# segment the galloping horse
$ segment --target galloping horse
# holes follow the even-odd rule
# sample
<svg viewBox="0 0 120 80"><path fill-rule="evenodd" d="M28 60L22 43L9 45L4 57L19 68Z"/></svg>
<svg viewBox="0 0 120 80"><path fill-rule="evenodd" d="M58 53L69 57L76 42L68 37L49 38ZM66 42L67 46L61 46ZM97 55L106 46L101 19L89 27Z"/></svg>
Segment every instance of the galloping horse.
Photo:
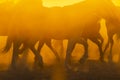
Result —
<svg viewBox="0 0 120 80"><path fill-rule="evenodd" d="M105 2L103 3L105 5L103 6L105 9L103 9L103 11L101 10L102 12L99 12L98 14L96 13L97 16L102 16L106 20L107 23L109 23L109 25L116 26L116 24L119 25L119 22L120 21L118 17L119 17L119 13L118 13L118 10L116 9L118 7L114 6L114 4L110 0L104 0ZM96 39L91 39L92 41L96 42L96 44L99 46L100 51L102 51L100 47L101 47L100 43L98 43L98 41L96 41ZM103 54L102 55L100 55L100 58L103 61ZM72 52L72 50L74 47L73 48L71 47L71 52L70 52L70 50L67 51L70 53ZM69 55L67 60L70 61L70 56ZM86 59L86 57L83 57L83 59L80 60L84 60L84 58ZM112 22L111 24L111 20L114 21L115 23ZM75 45L75 41L72 46L74 46ZM99 37L101 39L102 42L102 37ZM113 11L113 13L110 12ZM110 27L107 25L107 27ZM110 34L113 34L110 32ZM107 10L105 11L105 9ZM108 12L105 12L108 11ZM108 14L108 17L107 14ZM95 24L92 24L95 25ZM91 34L92 32L90 33ZM91 35L94 36L94 35ZM67 54L70 55L70 54ZM84 55L86 55L84 54ZM101 3L100 3L101 4ZM100 10L100 9L99 9ZM109 12L109 13L108 12ZM99 15L98 14L99 14ZM116 22L115 21L116 21ZM112 28L113 29L113 28ZM92 30L91 30L92 31ZM77 42L77 41L76 41ZM72 42L71 42L72 43ZM68 44L69 45L69 44ZM71 46L71 45L70 45Z"/></svg>
<svg viewBox="0 0 120 80"><path fill-rule="evenodd" d="M13 54L14 55L14 52L16 53L18 53L16 51L18 51L17 48L17 46L21 46L20 45L21 42L19 38L17 39L19 40L15 40L18 38L15 38L13 46L15 47L14 49L13 50ZM38 40L34 40L33 42L32 40L32 45L30 41L30 43L31 45L28 44L28 42L24 44L27 44L24 46L29 45L30 49L31 49L32 49L33 52L36 53L35 50L36 49L33 49L33 46L36 44L34 43ZM13 56L13 60L11 61L13 62L12 65L16 64L15 63L14 61L16 61L17 57L14 57L17 56L17 54L15 56ZM41 46L40 44L39 50L40 50L43 44L44 43L41 43L42 42L44 41L41 41L40 40ZM27 41L25 40L21 41L24 43L23 41ZM14 51L15 48L16 48L16 50ZM44 40L43 38L42 40ZM83 42L82 44L84 44ZM86 49L85 51L87 51ZM33 31L33 30L32 29L32 31ZM19 37L20 37L20 36L19 35ZM35 38L34 37L34 39L35 39ZM16 43L16 41L17 41L17 42ZM15 44L16 44L16 45L15 46ZM20 47L18 47L18 48L19 48ZM37 51L37 53L38 53L38 52ZM41 62L42 64L42 61ZM31 47L32 47L32 48L31 48Z"/></svg>
<svg viewBox="0 0 120 80"><path fill-rule="evenodd" d="M86 56L88 51L87 48L88 46L87 41L88 37L90 39L100 46L101 46L99 41L98 40L99 36L100 38L99 32L99 21L103 18L106 20L110 19L109 18L113 19L116 18L116 7L108 0L87 0L85 2L69 6L67 6L63 8L49 8L51 9L44 8L46 9L42 11L44 12L39 12L42 14L37 14L37 17L33 17L33 14L27 16L23 15L17 19L16 18L16 22L18 20L23 23L15 24L13 25L17 26L25 26L25 30L23 30L17 29L21 31L19 32L21 33L17 32L18 39L23 40L23 43L26 45L34 45L33 43L37 42L34 40L43 40L44 37L49 39L50 38L61 40L66 39L68 39L68 45L66 55L66 64L71 63L70 61L70 57L72 52L74 48L76 43L80 43L84 45L85 49L85 54L84 54L86 58L85 59L88 57ZM38 56L38 52L33 46L29 48L35 52L36 56ZM103 54L101 48L99 48L100 50L101 56L100 58L103 62ZM38 59L41 60L41 64L42 63L42 59L39 55ZM25 23L26 19L29 20L27 23ZM45 26L42 28L38 27L40 26ZM28 33L27 34L23 33L25 32L28 31ZM23 38L21 38L21 35L23 35ZM45 14L43 16L43 13L47 13ZM32 15L32 19L30 16ZM95 34L93 33L95 30ZM31 40L31 35L32 37L32 39ZM61 33L61 34L58 33L62 32ZM102 7L100 6L103 5ZM75 10L78 9L80 10ZM110 12L112 11L113 13ZM34 28L32 27L35 26ZM55 27L58 26L57 28ZM89 6L89 10L88 8ZM89 12L89 16L88 14ZM29 21L29 25L28 23ZM95 24L96 26L94 26ZM97 25L98 27L96 27ZM97 30L95 29L97 28ZM82 60L84 60L83 58ZM49 28L50 27L52 28ZM96 33L97 32L97 35ZM27 40L29 41L26 41Z"/></svg>
<svg viewBox="0 0 120 80"><path fill-rule="evenodd" d="M29 49L33 50L33 51L35 54L34 50L35 51L33 47L35 47L35 44L38 42L38 40L34 40L34 41L35 42L31 41L31 44L26 44L26 41L28 40L22 40L24 39L20 40L22 39L16 37L12 38L10 37L12 36L8 36L6 43L6 47L5 45L3 52L8 52L12 46L12 42L14 47L13 50L14 53L15 52L14 54L18 55L17 56L13 56L15 57L11 58L15 60L12 60L12 64L11 68L14 64L15 66L16 60L17 62L18 56L19 54L23 53L26 49L31 48ZM48 47L49 47L54 54L57 60L59 61L60 60L59 55L58 55L56 50L52 47L51 43L51 39L47 39L45 38L41 40L40 39L39 42L39 43L37 51L40 53L41 51L41 49L45 43ZM35 63L38 62L37 57L35 57ZM20 49L19 49L22 44L23 44L23 47ZM18 49L15 51L14 51L14 49Z"/></svg>
<svg viewBox="0 0 120 80"><path fill-rule="evenodd" d="M114 42L113 37L116 33L118 40L120 37L120 25L118 20L108 20L110 21L106 21L106 25L108 38L108 41L105 47L104 52L106 51L110 44L110 53L108 59L108 60L111 64L113 62L112 59L112 50ZM118 8L118 12L120 15L120 8ZM120 19L120 16L117 17Z"/></svg>
<svg viewBox="0 0 120 80"><path fill-rule="evenodd" d="M24 46L23 47L20 51L19 48L22 44L23 42L23 41L19 39L21 38L18 39L15 35L13 38L14 32L13 33L12 31L13 28L10 26L12 25L6 27L9 27L11 30L6 31L6 32L11 31L12 33L12 35L10 32L5 35L8 36L7 41L7 43L3 51L4 52L8 52L11 47L12 47L12 42L13 44L13 56L11 66L11 68L15 68L15 64L18 58L18 54L21 53L26 49L27 49L28 44L27 46L27 44ZM42 7L42 2L37 0L33 1L33 0L31 0L33 2L29 2L31 1L29 0L30 1L26 0L23 0L25 1L22 1L16 4L17 5L13 8L17 8L15 7L18 6L18 8L22 6L25 6L27 4L25 3L30 4L32 5L29 5L29 6L33 5L32 6L32 8L34 4L34 7L39 8L37 7ZM43 46L43 45L45 42L47 46L52 50L55 55L58 61L59 60L60 60L56 50L52 47L51 43L51 39L45 39L41 41L39 39L40 43L39 41L39 47L38 45L39 48ZM36 53L34 49L32 49L33 53ZM16 11L15 10L13 15L15 16L16 14L15 15ZM34 46L36 44L38 40L36 42L35 40ZM37 50L40 52L40 49ZM33 3L34 1L35 3L36 4ZM14 18L13 16L12 18ZM39 5L36 5L37 4Z"/></svg>

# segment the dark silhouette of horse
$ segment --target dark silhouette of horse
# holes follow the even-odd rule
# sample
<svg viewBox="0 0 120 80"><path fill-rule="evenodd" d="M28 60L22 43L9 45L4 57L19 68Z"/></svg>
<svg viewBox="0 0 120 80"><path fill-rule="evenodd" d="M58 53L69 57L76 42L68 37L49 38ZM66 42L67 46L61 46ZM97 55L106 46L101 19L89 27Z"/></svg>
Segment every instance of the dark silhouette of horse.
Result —
<svg viewBox="0 0 120 80"><path fill-rule="evenodd" d="M13 56L12 61L11 67L14 67L15 69L15 63L17 63L18 56L18 55L22 53L29 48L33 51L34 54L35 52L35 51L39 53L41 52L41 49L45 43L48 47L49 47L54 54L57 60L60 61L60 60L59 56L56 50L52 47L51 43L51 39L43 38L42 40L30 41L33 43L30 44L29 42L29 44L26 42L27 40L22 41L20 38L13 37L15 38L12 37L12 39L9 35L6 42L6 46L4 48L3 52L8 52L12 46L12 42L13 44L13 51L14 53L14 49L16 49L15 53L12 54L16 54L17 56ZM34 47L35 47L35 44L39 41L39 43L37 51L36 51ZM35 62L37 65L38 61L36 55L35 58ZM20 47L23 43L23 46L20 50Z"/></svg>
<svg viewBox="0 0 120 80"><path fill-rule="evenodd" d="M83 57L83 58L79 61L83 63L86 59L88 56L88 46L87 39L90 39L91 40L98 45L100 52L102 53L101 56L103 55L102 51L102 47L103 39L101 35L99 33L100 28L99 23L98 23L96 27L98 29L94 30L94 33L92 34L85 32L87 31L83 32L82 36L83 34L82 38L84 39L76 40L78 41L74 44L79 43L83 45L84 45L85 49L85 53ZM24 40L23 42L20 38L17 39L16 37L12 38L9 37L11 36L8 36L5 48L4 48L3 52L8 52L12 46L12 42L13 43L13 47L18 50L15 51L17 56L22 53L24 53L22 52L29 48L34 52L32 53L36 52L34 50L35 45L38 41L38 40L34 41L36 40L29 41L31 42L28 44L28 40ZM40 53L42 46L43 48L43 46L45 42L47 46L52 50L55 55L58 61L59 60L60 60L58 55L55 49L54 50L51 44L51 39L44 38L40 40L39 41L39 43L37 51ZM16 62L18 58L19 57L14 56L12 61L12 65L16 65L14 64L18 62ZM22 44L23 44L23 46L21 50L19 49ZM38 62L37 58L35 58L35 63ZM75 48L75 45L74 46Z"/></svg>
<svg viewBox="0 0 120 80"><path fill-rule="evenodd" d="M17 3L16 5L10 2L10 1L7 1L0 4L0 11L1 11L0 16L1 16L1 21L0 21L1 23L0 23L0 36L9 36L9 31L11 31L13 28L10 27L12 26L12 23L14 19L14 17L16 14L15 15L16 11L15 10L16 10L16 6L18 7ZM20 43L17 43L20 44ZM25 0L24 0L25 1ZM27 0L26 1L27 1ZM37 1L37 0L36 0ZM36 5L36 4L35 4ZM40 5L39 6L40 6ZM17 41L17 40L16 40ZM16 43L16 42L15 43ZM14 55L13 56L14 56Z"/></svg>
<svg viewBox="0 0 120 80"><path fill-rule="evenodd" d="M21 53L25 50L28 49L28 45L30 49L32 47L37 43L37 41L39 41L39 44L37 52L35 48L32 48L33 53L40 53L40 51L44 43L46 43L47 46L52 50L55 55L58 61L59 60L60 60L56 50L54 49L53 48L51 44L51 39L38 40L36 41L31 45L29 45L23 42L26 42L24 41L25 39L23 41L19 39L21 38L18 39L18 37L14 37L13 39L13 36L6 35L8 36L7 41L7 43L3 51L4 52L8 52L11 47L12 47L12 42L13 44L13 56L11 64L11 68L15 68L17 61L19 53ZM26 4L27 3L30 7L32 4L32 8L34 4L35 9L36 8L42 7L42 2L37 0L34 1L32 0L27 1L29 0L23 0L25 1L20 1L17 5L18 9L19 7L22 8L19 6L25 6ZM19 47L23 44L24 45L22 49L20 50L19 51ZM41 64L43 64L43 62L41 58L39 61L42 61L40 62L40 66L43 66ZM36 62L38 62L38 61L37 59L36 61L37 57L36 59L35 57ZM15 12L14 14L16 15ZM37 4L39 5L36 5Z"/></svg>
<svg viewBox="0 0 120 80"><path fill-rule="evenodd" d="M15 40L13 40L14 41L14 44L13 44L14 49L13 49L13 60L12 60L12 65L14 65L15 64L16 59L18 57L14 58L16 55L14 55L15 53L17 53L17 51L18 49L15 49L15 48L17 48L17 46L20 46L20 44L21 42L20 39L19 40L16 40L16 37ZM29 45L30 49L32 49L33 52L35 53L36 52L38 53L37 51L35 51L35 49L32 49L35 44L36 40L35 41L32 41L32 44L31 44L31 42L30 43L31 45ZM28 46L28 41L26 43L24 43L24 40L22 42L25 44L25 46ZM43 44L40 44L40 46L39 46L38 50L40 50ZM82 44L86 44L81 41ZM87 51L86 48L85 51ZM42 64L42 61L41 61L41 64ZM15 45L15 44L17 44ZM33 45L31 46L31 45ZM18 47L18 48L20 48ZM16 52L14 53L14 52ZM26 40L25 41L26 41ZM42 41L43 42L43 41ZM86 46L86 45L85 45ZM32 48L31 48L32 47ZM24 48L25 49L25 48ZM15 50L14 50L15 49ZM86 55L86 54L85 54ZM40 60L41 60L41 59Z"/></svg>
<svg viewBox="0 0 120 80"><path fill-rule="evenodd" d="M114 20L115 19L111 19L108 21L106 21L106 25L108 38L108 41L105 47L104 52L106 51L110 44L110 53L108 57L108 62L112 63L113 62L112 57L112 50L114 42L113 37L116 33L118 40L120 37L120 30L119 25L120 27L119 20L118 19ZM118 12L120 15L120 8L118 8ZM119 15L118 18L120 18Z"/></svg>
<svg viewBox="0 0 120 80"><path fill-rule="evenodd" d="M110 0L88 0L87 1L73 5L64 7L62 8L45 8L42 13L36 16L38 17L33 17L36 13L32 13L25 17L26 15L24 14L19 17L17 15L16 21L18 20L23 23L13 22L18 24L13 24L13 26L25 26L24 29L26 30L23 30L18 27L18 29L16 35L14 35L12 34L14 39L14 36L17 36L18 40L15 40L14 45L12 46L16 47L15 44L17 45L19 41L25 44L23 45L26 46L30 48L34 53L42 65L42 58L39 54L39 53L35 48L33 45L39 40L43 40L43 38L54 39L59 40L68 39L68 45L66 53L66 57L65 61L66 65L71 63L70 58L72 52L74 48L76 43L79 43L84 45L85 48L84 57L79 61L83 62L87 59L88 55L88 48L87 39L89 39L96 43L98 45L100 52L100 60L103 61L103 53L101 48L102 44L101 46L102 39L100 36L99 31L100 25L99 27L99 22L103 17L107 22L107 20L116 18L117 16L116 17L117 11L116 13L116 8L112 3ZM15 52L17 52L16 48L14 51L13 49L13 54L16 55ZM29 20L29 25L26 21L26 19ZM98 39L101 39L101 41L100 43ZM39 26L45 26L41 28ZM26 32L28 32L27 34L23 34ZM43 13L47 13L45 14L43 16ZM55 15L54 17L51 15ZM29 17L29 16L33 16L31 17L33 18ZM42 15L42 20L41 18ZM102 4L102 8L101 6ZM89 6L89 10L88 8ZM89 16L88 14L89 12ZM34 29L33 27L34 25ZM61 31L61 35L60 33ZM21 36L22 34L22 38ZM48 13L50 14L47 14ZM73 14L70 14L71 13ZM48 24L45 24L46 23ZM49 28L50 27L52 28Z"/></svg>

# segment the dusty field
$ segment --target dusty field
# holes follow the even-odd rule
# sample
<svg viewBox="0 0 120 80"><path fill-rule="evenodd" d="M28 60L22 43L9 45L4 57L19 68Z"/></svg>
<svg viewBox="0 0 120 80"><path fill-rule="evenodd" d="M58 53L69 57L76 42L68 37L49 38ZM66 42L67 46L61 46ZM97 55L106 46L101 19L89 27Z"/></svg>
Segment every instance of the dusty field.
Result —
<svg viewBox="0 0 120 80"><path fill-rule="evenodd" d="M60 64L47 67L47 66L43 69L40 70L40 69L29 71L31 70L25 69L9 70L5 71L1 71L0 74L0 80L120 80L120 68L119 64L114 64L102 63L98 61L88 61L84 64L74 64L73 63L72 68L71 70L67 70L64 66Z"/></svg>

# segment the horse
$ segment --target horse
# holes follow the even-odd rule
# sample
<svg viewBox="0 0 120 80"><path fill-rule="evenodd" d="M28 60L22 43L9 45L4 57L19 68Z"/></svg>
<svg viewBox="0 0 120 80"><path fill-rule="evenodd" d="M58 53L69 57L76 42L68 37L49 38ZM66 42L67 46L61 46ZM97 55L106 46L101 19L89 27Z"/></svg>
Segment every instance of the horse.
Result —
<svg viewBox="0 0 120 80"><path fill-rule="evenodd" d="M27 42L26 41L28 40L24 41L20 41L20 37L19 39L14 38L15 39L13 40L12 40L13 38L11 39L10 38L8 35L7 42L5 43L7 43L3 51L4 52L8 52L12 46L12 43L13 41L13 44L15 44L17 45L13 47L17 48L17 52L16 52L18 56L20 53L24 53L22 52L29 48L33 48L33 45L34 47L37 42L37 39L36 41L34 40L33 40L29 42L33 44L26 44ZM98 45L99 48L102 53L102 51L101 46L102 48L103 39L101 35L100 36L99 31L100 26L98 27L98 31L95 32L94 30L95 35L91 36L93 37L88 36L87 35L85 39L86 39L85 41L87 42L87 39L87 38L91 40ZM54 50L51 44L51 39L47 39L45 38L41 40L39 40L38 50L40 54L41 50L41 48L42 48L44 43L46 43L47 46L52 50L58 61L60 60L58 55L57 54L56 50ZM88 48L84 51L86 51L86 54L83 56L87 58L88 56L87 52L88 54ZM86 44L88 44L83 42L84 40L83 41L79 41L79 43L84 45L85 47ZM12 60L13 66L15 62L16 64L16 62L13 61L17 61L17 57L16 56L15 60ZM22 43L23 45L23 46L21 50L19 50L19 49L21 45ZM35 62L37 62L37 58L35 56ZM84 33L83 35L85 35ZM100 43L99 41L100 39ZM87 45L86 47L88 47ZM96 35L97 34L99 35Z"/></svg>
<svg viewBox="0 0 120 80"><path fill-rule="evenodd" d="M118 40L120 35L120 34L119 30L120 31L119 25L120 27L118 20L108 20L110 21L106 21L106 26L108 38L108 41L105 47L104 52L105 54L105 52L109 46L110 44L110 53L108 57L108 62L110 63L114 62L112 60L112 50L114 42L113 37L116 33L117 37ZM118 8L118 13L120 13L119 10L120 12L120 8ZM119 18L119 17L118 16L118 18Z"/></svg>
<svg viewBox="0 0 120 80"><path fill-rule="evenodd" d="M18 50L19 48L22 45L22 41L20 41L19 39L15 38L12 37L12 36L9 36L10 35L10 33L6 34L6 36L8 36L8 38L7 38L7 43L4 49L3 52L8 52L9 50L12 47L12 43L13 43L13 58L12 57L11 68L15 68L15 63L16 63L18 57L18 55L17 56L15 56L18 51L18 54L21 53L27 48L23 48L21 50ZM51 45L51 40L50 39L45 39L45 41L44 40L39 42L39 46L38 47L42 47L45 42L47 46L53 51L53 53L55 54L56 58L59 61L60 60L56 50L52 47L52 45ZM33 2L32 3L30 1L27 0L24 0L24 3L22 1L16 4L17 6L19 6L19 4L21 5L22 4L22 5L26 5L26 3L28 3L29 2L30 4L33 4ZM36 4L34 4L35 5L38 7L38 5L39 5L40 8L42 6L42 3L39 1L40 4L37 5ZM36 1L38 1L38 0L35 1L35 3L37 3ZM27 47L27 46L23 46L23 47ZM39 52L41 51L38 49ZM36 51L33 49L33 51ZM12 28L9 26L10 28ZM8 32L7 30L6 32ZM33 1L33 0L30 0ZM15 8L16 6L14 8ZM37 43L37 41L36 42ZM14 53L14 52L16 52ZM36 53L34 52L34 53ZM41 5L41 6L40 5ZM7 26L8 27L8 26ZM11 30L12 30L12 29ZM3 30L2 31L3 31ZM44 42L43 42L44 41ZM35 43L34 43L35 44ZM14 45L15 44L15 45ZM14 54L15 54L15 55Z"/></svg>
<svg viewBox="0 0 120 80"><path fill-rule="evenodd" d="M89 0L87 1L82 3L70 6L67 6L63 8L47 9L45 9L45 12L49 13L53 13L54 9L55 10L59 11L54 13L58 15L53 16L55 17L50 17L55 14L46 14L42 16L43 18L39 20L36 20L36 17L32 19L35 19L35 21L29 18L28 16L27 19L30 20L28 21L33 23L28 24L24 23L17 26L22 26L22 25L26 27L31 27L27 30L31 32L27 34L31 35L35 37L35 36L39 37L39 40L42 39L43 36L45 36L49 38L57 39L59 40L68 39L68 45L66 53L66 61L65 59L66 64L70 63L70 56L74 47L77 42L82 43L84 44L85 48L85 56L87 51L86 44L87 43L86 40L87 38L86 34L89 36L88 38L89 38L96 42L97 43L98 43L97 39L92 39L92 38L97 36L91 36L92 31L93 30L89 31L90 30L95 23L98 25L98 22L103 18L107 19L106 20L111 17L114 19L115 17L116 19L115 15L114 15L110 13L112 8L112 12L113 10L114 14L116 14L115 8L113 4L111 4L111 2L107 0L99 1L92 0L90 4ZM25 44L31 44L31 39L27 37L29 37L29 36L24 34L24 38L28 38L25 40L29 40L30 41L26 41ZM35 29L33 29L32 26L44 26L44 28L35 27L38 29ZM63 29L59 28L59 26L65 27ZM84 6L89 6L90 8L91 9L86 9L88 8ZM26 18L24 20L20 18L23 23L26 19ZM102 7L99 6L102 4L104 4L104 6ZM80 10L80 12L77 10L75 10L76 8ZM58 25L58 29L55 28L57 27L54 27ZM103 56L101 56L101 61L103 58ZM36 30L35 31L34 35L32 32L34 32L34 30ZM60 13L64 11L67 11L63 13ZM71 12L73 13L72 15L70 14ZM66 21L61 21L64 19ZM59 32L62 32L60 35ZM87 34L89 32L91 33L89 34ZM38 57L39 59L42 57ZM89 13L90 15L86 14ZM87 30L88 28L88 31L84 31ZM108 7L109 5L110 9ZM41 17L41 16L42 15L38 16ZM83 19L86 18L86 20ZM47 23L49 24L44 24ZM58 23L60 24L55 24ZM55 36L58 35L60 36ZM42 13L44 13L43 11ZM92 26L90 26L91 24ZM38 35L40 36L36 36ZM37 54L36 56L38 56ZM49 28L50 27L52 28ZM96 30L96 27L95 28ZM23 31L24 33L24 30Z"/></svg>
<svg viewBox="0 0 120 80"><path fill-rule="evenodd" d="M14 62L13 61L12 59L12 61L14 64L15 62ZM16 49L15 53L17 51ZM17 46L14 47L16 48ZM17 41L16 45L17 43L18 43ZM13 58L14 59L14 55ZM14 60L14 61L17 61L15 60ZM40 48L39 47L39 49L40 49ZM13 51L14 53L14 50ZM17 57L16 56L16 58L17 58ZM41 62L42 62L42 61L41 60Z"/></svg>
<svg viewBox="0 0 120 80"><path fill-rule="evenodd" d="M115 8L116 8L113 4L111 4L111 2L108 1L109 7L113 10L113 12L115 12L115 13L112 14L111 12L108 18L105 18L105 16L106 14L102 13L102 15L104 15L103 17L106 21L110 23L111 21L110 20L118 21L116 23L119 23L119 21L117 17L118 17L118 14L116 14L116 11L118 12ZM75 41L75 40L71 41L71 43L70 43L71 45L69 45L69 43L68 44L69 46L74 46L70 48L68 48L68 53L71 53L75 45L75 43L77 43L77 41ZM91 39L93 41L99 46L99 50L102 51L102 48L101 47L102 47L101 44L95 38ZM68 54L68 59L66 58L67 63L70 63L70 54ZM100 59L101 59L101 61L103 62L103 56L104 56L104 54L100 54ZM85 59L87 59L88 55L86 55L84 54L84 57L81 60L83 60L84 61ZM99 38L101 39L102 42L103 42L103 38L99 36ZM112 5L112 7L110 7L110 5ZM116 25L111 23L112 25ZM99 15L101 14L101 11ZM115 11L113 9L115 9ZM108 12L107 14L109 14ZM113 14L115 14L113 15ZM69 50L69 49L71 49ZM101 52L101 53L103 53ZM106 0L107 1L107 0ZM103 4L104 4L104 3ZM104 7L105 7L105 6ZM107 10L108 11L108 10ZM111 16L110 15L111 15ZM114 16L114 17L113 16ZM115 18L114 17L115 17ZM92 33L92 32L91 32ZM93 36L93 35L92 35ZM70 51L71 50L71 51ZM87 57L86 56L87 56ZM67 61L68 60L68 61Z"/></svg>
<svg viewBox="0 0 120 80"><path fill-rule="evenodd" d="M46 44L54 54L56 58L57 61L61 61L60 60L59 56L56 50L52 47L51 43L51 39L48 39L44 38L41 40L36 40L32 41L31 40L32 44L28 44L24 43L28 40L21 41L24 39L21 40L20 38L13 37L15 38L11 38L11 36L8 36L7 39L6 44L3 50L3 52L8 52L12 46L12 42L13 44L13 54L16 54L17 56L15 56L11 59L13 59L11 64L11 68L14 67L15 69L15 63L18 63L16 62L18 58L18 56L18 55L22 53L29 48L33 51L34 54L35 52L35 51L33 47L35 47L35 44L39 41L38 47L37 51L40 53L41 52L41 48L42 48L44 44ZM35 55L35 66L36 64L37 63L38 63L37 57ZM23 47L20 49L19 49L22 44L23 44ZM14 49L17 49L15 52Z"/></svg>

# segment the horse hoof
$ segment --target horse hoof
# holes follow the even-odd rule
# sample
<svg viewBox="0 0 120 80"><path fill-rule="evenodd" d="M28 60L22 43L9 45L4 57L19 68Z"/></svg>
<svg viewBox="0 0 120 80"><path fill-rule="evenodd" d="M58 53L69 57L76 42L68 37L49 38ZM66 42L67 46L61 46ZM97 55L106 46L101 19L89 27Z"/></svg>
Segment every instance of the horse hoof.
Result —
<svg viewBox="0 0 120 80"><path fill-rule="evenodd" d="M65 67L67 71L71 71L72 70L72 66L69 64L65 64Z"/></svg>
<svg viewBox="0 0 120 80"><path fill-rule="evenodd" d="M34 64L34 68L38 67L43 68L43 66L44 68L43 63L39 62L35 62Z"/></svg>
<svg viewBox="0 0 120 80"><path fill-rule="evenodd" d="M84 64L86 60L85 58L81 58L79 61L79 63Z"/></svg>
<svg viewBox="0 0 120 80"><path fill-rule="evenodd" d="M42 68L43 68L43 64L39 64L39 67Z"/></svg>
<svg viewBox="0 0 120 80"><path fill-rule="evenodd" d="M72 66L71 68L72 65L70 61L65 61L65 67L67 70L71 70Z"/></svg>
<svg viewBox="0 0 120 80"><path fill-rule="evenodd" d="M104 64L108 63L107 62L103 60L105 59L100 59L100 63L101 62Z"/></svg>
<svg viewBox="0 0 120 80"><path fill-rule="evenodd" d="M106 63L107 62L103 60L105 59L101 57L100 60L102 63Z"/></svg>
<svg viewBox="0 0 120 80"><path fill-rule="evenodd" d="M115 63L111 60L109 60L108 62L109 64L113 64Z"/></svg>

